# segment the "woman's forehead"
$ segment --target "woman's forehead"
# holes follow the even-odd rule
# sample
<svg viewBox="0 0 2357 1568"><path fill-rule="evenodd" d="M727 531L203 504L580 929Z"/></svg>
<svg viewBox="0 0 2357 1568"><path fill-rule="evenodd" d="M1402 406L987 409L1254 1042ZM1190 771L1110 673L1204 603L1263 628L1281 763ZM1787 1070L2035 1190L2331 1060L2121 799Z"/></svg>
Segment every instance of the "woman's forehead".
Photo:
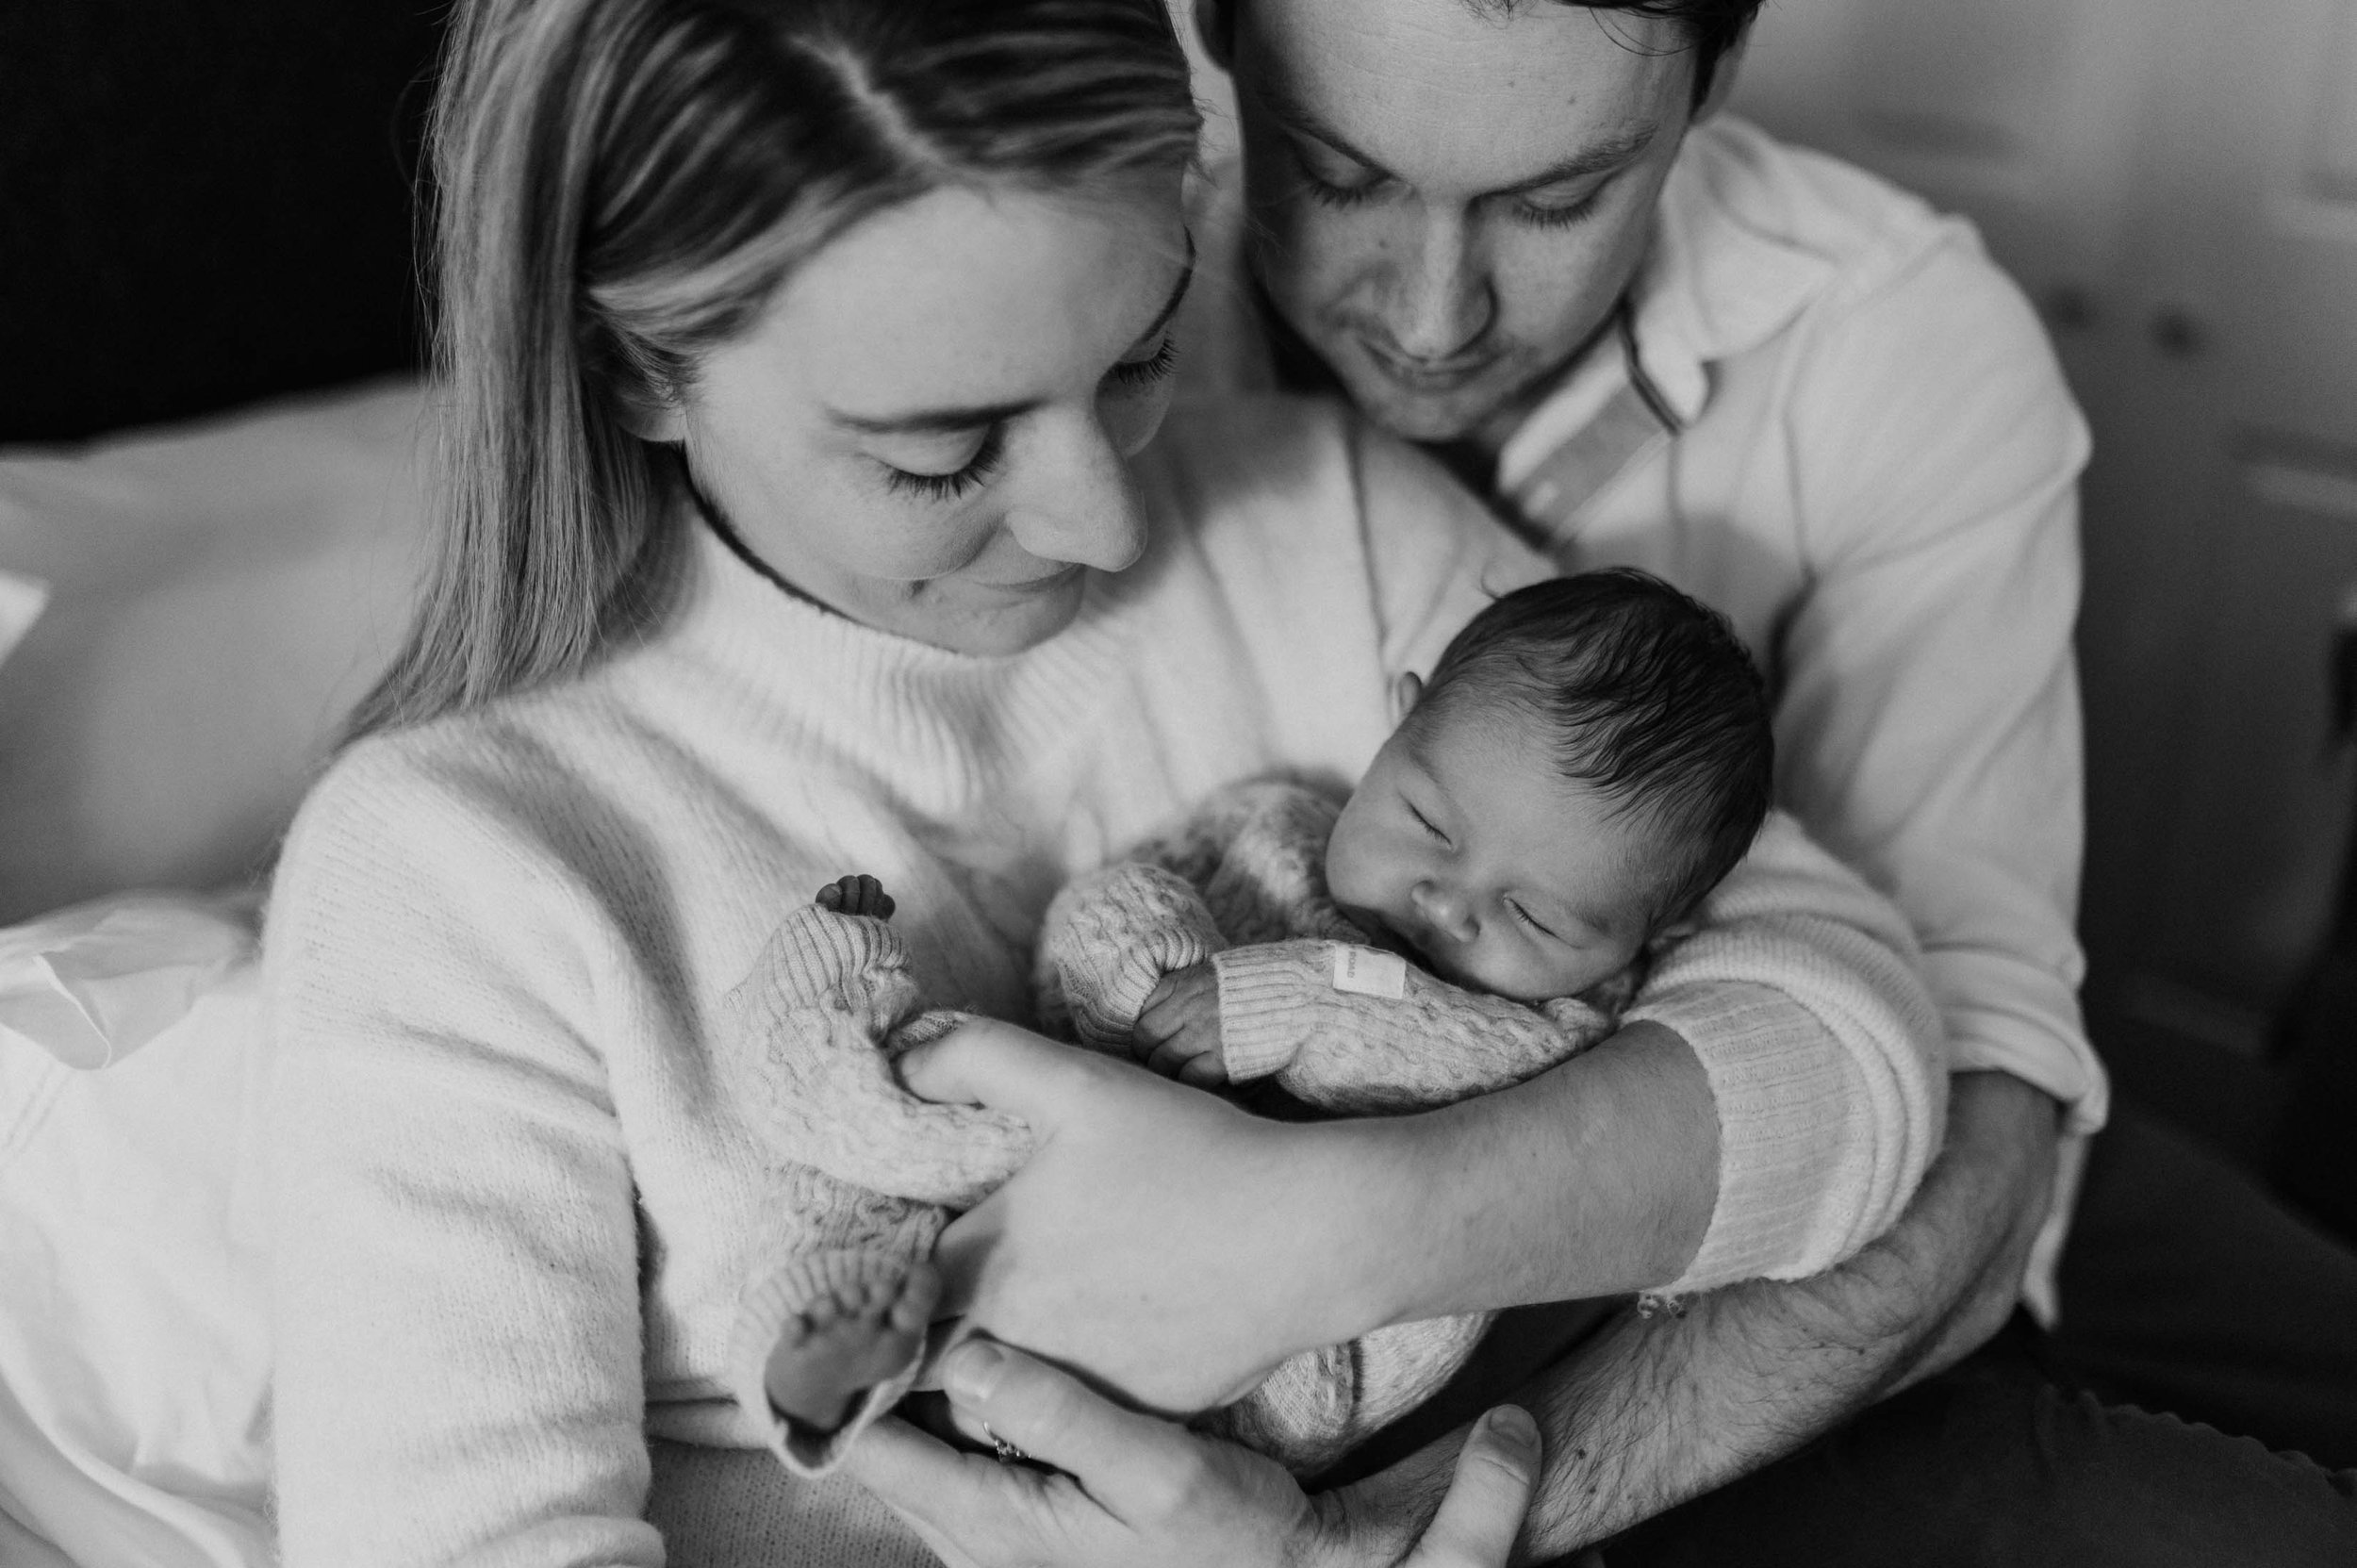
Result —
<svg viewBox="0 0 2357 1568"><path fill-rule="evenodd" d="M749 334L715 355L765 380L790 384L833 411L864 421L888 421L921 407L1053 395L1077 376L1093 380L1154 322L1185 267L1186 247L1177 175L1138 177L1102 195L1084 198L1011 189L943 188L878 213L837 237L795 271Z"/></svg>

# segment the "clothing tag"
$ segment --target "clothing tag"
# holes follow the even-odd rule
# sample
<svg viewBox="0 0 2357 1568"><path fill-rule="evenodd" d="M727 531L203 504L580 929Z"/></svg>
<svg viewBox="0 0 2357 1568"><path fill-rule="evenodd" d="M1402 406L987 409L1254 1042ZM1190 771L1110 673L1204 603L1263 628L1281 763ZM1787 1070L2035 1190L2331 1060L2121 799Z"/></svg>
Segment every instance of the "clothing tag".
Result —
<svg viewBox="0 0 2357 1568"><path fill-rule="evenodd" d="M1336 944L1333 949L1331 985L1337 991L1398 1000L1406 995L1409 966L1404 956L1355 945Z"/></svg>

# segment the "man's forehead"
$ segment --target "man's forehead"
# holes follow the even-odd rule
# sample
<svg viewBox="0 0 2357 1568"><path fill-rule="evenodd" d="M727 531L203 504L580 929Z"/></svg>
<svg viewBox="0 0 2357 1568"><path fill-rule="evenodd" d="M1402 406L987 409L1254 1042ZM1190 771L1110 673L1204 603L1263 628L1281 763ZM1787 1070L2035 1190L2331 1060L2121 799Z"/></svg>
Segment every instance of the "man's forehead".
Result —
<svg viewBox="0 0 2357 1568"><path fill-rule="evenodd" d="M1692 76L1687 35L1673 21L1531 0L1509 12L1477 11L1459 0L1244 0L1238 41L1244 87L1259 107L1302 129L1334 138L1389 171L1478 188L1515 185L1584 152L1640 136L1683 107Z"/></svg>

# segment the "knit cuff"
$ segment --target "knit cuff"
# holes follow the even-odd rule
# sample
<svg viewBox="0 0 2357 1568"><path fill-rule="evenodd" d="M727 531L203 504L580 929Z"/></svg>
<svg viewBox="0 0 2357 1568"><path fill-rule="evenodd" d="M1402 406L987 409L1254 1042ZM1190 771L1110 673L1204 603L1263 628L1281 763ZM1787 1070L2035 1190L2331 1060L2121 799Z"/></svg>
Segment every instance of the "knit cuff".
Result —
<svg viewBox="0 0 2357 1568"><path fill-rule="evenodd" d="M1332 945L1294 942L1227 949L1211 960L1218 982L1222 1060L1229 1082L1248 1082L1278 1073L1293 1061L1317 1018L1321 999L1329 988L1323 969L1304 956L1304 949L1325 950Z"/></svg>
<svg viewBox="0 0 2357 1568"><path fill-rule="evenodd" d="M910 1391L925 1352L921 1340L913 1348L907 1364L863 1394L841 1427L821 1432L778 1411L769 1399L766 1380L767 1359L791 1322L821 1298L859 1292L895 1291L907 1273L908 1261L888 1254L828 1250L795 1258L756 1282L740 1299L728 1363L730 1389L739 1405L767 1437L769 1448L793 1474L816 1479L833 1471L860 1435Z"/></svg>
<svg viewBox="0 0 2357 1568"><path fill-rule="evenodd" d="M904 964L904 950L896 933L882 918L847 915L808 904L795 910L781 926L775 937L775 961L810 990L818 992L868 974L880 967L898 967Z"/></svg>
<svg viewBox="0 0 2357 1568"><path fill-rule="evenodd" d="M1140 863L1121 863L1075 882L1049 906L1041 949L1054 971L1076 1034L1083 1044L1125 1054L1135 1022L1164 975L1198 965L1224 943L1194 887L1163 868Z"/></svg>
<svg viewBox="0 0 2357 1568"><path fill-rule="evenodd" d="M1827 1193L1840 1179L1843 1141L1827 1135L1847 1103L1850 1065L1841 1046L1820 1031L1791 1029L1791 1003L1780 992L1762 984L1699 982L1661 986L1624 1016L1624 1023L1653 1021L1681 1035L1700 1059L1714 1098L1720 1131L1719 1185L1713 1214L1700 1248L1681 1277L1657 1294L1674 1296L1756 1278L1795 1278L1805 1272Z"/></svg>

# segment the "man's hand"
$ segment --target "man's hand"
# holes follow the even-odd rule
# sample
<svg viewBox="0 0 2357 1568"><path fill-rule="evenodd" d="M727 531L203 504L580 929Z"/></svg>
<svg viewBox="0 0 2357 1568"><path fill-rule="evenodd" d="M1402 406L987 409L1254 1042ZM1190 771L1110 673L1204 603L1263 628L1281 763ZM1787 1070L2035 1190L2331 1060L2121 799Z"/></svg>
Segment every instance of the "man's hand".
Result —
<svg viewBox="0 0 2357 1568"><path fill-rule="evenodd" d="M1066 1374L997 1345L968 1340L944 1363L945 1386L964 1428L986 1429L1055 1470L1052 1474L954 1451L895 1419L881 1423L851 1448L846 1468L899 1514L951 1568L1080 1568L1218 1564L1225 1568L1400 1563L1400 1568L1503 1568L1528 1500L1540 1456L1537 1432L1525 1413L1508 1406L1489 1412L1456 1448L1445 1490L1422 1538L1406 1556L1358 1537L1339 1511L1307 1496L1282 1468L1261 1456L1115 1406Z"/></svg>
<svg viewBox="0 0 2357 1568"><path fill-rule="evenodd" d="M1222 1049L1219 982L1214 966L1206 961L1165 974L1148 998L1132 1030L1132 1053L1152 1071L1199 1087L1217 1087L1229 1081Z"/></svg>
<svg viewBox="0 0 2357 1568"><path fill-rule="evenodd" d="M1947 1368L1991 1337L2015 1309L2031 1246L2050 1208L2055 1167L2057 1108L2046 1095L2003 1073L1970 1073L1953 1081L1946 1147L1896 1227L1847 1263L1806 1281L1745 1283L1695 1298L1682 1316L1624 1314L1575 1356L1536 1379L1516 1396L1538 1415L1550 1457L1525 1534L1524 1552L1541 1561L1574 1551L1787 1455L1883 1396ZM1333 1497L1360 1535L1388 1527L1394 1544L1404 1543L1437 1504L1445 1473L1445 1448L1438 1444Z"/></svg>
<svg viewBox="0 0 2357 1568"><path fill-rule="evenodd" d="M821 908L846 915L889 920L895 912L896 902L873 875L854 874L842 877L819 889L814 901Z"/></svg>

